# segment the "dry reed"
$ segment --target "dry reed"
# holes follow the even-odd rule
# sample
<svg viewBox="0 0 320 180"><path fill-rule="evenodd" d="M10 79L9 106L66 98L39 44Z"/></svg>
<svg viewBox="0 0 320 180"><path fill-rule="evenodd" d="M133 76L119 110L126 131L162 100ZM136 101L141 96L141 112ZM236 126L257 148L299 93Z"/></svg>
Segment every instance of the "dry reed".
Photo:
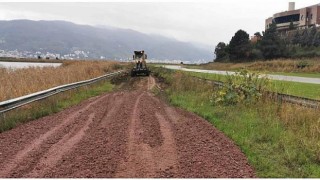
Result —
<svg viewBox="0 0 320 180"><path fill-rule="evenodd" d="M18 97L50 88L61 85L74 82L90 79L104 74L113 71L116 67L117 62L103 61L72 61L68 62L64 62L60 67L37 67L22 69L15 69L17 70L0 68L0 101L2 101Z"/></svg>

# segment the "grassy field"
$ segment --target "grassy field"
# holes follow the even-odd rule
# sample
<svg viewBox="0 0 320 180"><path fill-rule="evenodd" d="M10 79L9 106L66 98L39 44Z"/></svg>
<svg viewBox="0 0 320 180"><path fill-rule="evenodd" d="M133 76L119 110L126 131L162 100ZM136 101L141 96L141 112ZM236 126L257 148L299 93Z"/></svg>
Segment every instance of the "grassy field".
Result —
<svg viewBox="0 0 320 180"><path fill-rule="evenodd" d="M232 139L241 149L246 155L250 163L255 169L258 177L280 177L284 178L289 177L320 177L320 131L319 110L310 109L298 106L286 104L279 104L272 101L267 98L262 98L256 102L248 103L241 102L233 105L220 105L213 103L215 99L211 95L215 93L211 85L195 80L185 73L170 71L160 68L155 70L155 74L166 83L168 87L165 92L170 103L202 116Z"/></svg>
<svg viewBox="0 0 320 180"><path fill-rule="evenodd" d="M0 101L2 101L14 98L32 93L51 88L57 86L78 81L85 80L99 76L116 70L122 67L119 64L119 63L107 61L66 61L59 67L53 67L31 68L11 70L10 69L0 68Z"/></svg>
<svg viewBox="0 0 320 180"><path fill-rule="evenodd" d="M306 83L294 82L284 81L270 80L270 83L269 90L276 92L302 97L320 100L320 84L312 84ZM205 73L187 72L193 76L212 80L225 82L226 80L226 75L212 74Z"/></svg>

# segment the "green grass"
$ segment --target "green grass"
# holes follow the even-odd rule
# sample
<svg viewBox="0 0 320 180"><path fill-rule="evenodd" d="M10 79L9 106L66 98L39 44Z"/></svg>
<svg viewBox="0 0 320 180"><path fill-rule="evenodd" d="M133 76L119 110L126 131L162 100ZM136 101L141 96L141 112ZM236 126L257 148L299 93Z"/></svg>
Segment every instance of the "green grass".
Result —
<svg viewBox="0 0 320 180"><path fill-rule="evenodd" d="M248 104L240 104L226 106L222 105L216 105L211 102L212 95L214 90L207 84L192 80L186 73L161 70L155 74L163 78L168 85L168 89L165 92L170 103L174 105L195 113L206 119L236 143L247 157L250 163L254 168L258 177L271 178L293 178L298 177L302 178L311 177L320 177L320 143L319 145L320 131L319 110L310 109L292 105L283 104L279 104L267 99L263 99L254 103Z"/></svg>
<svg viewBox="0 0 320 180"><path fill-rule="evenodd" d="M320 100L320 84L301 83L299 82L279 81L273 80L272 82L271 80L271 85L270 90L273 91L291 95L308 98L313 99Z"/></svg>
<svg viewBox="0 0 320 180"><path fill-rule="evenodd" d="M270 85L269 89L272 91L291 95L308 98L320 100L320 84L302 83L298 82L282 81L274 80L270 80ZM226 79L226 75L213 74L205 73L187 72L193 76L218 81L222 81L223 83Z"/></svg>
<svg viewBox="0 0 320 180"><path fill-rule="evenodd" d="M0 133L13 128L20 124L36 119L58 112L77 104L91 97L97 96L103 94L103 93L112 91L114 86L109 81L105 81L94 85L86 86L82 87L78 89L72 90L58 94L43 100L33 103L27 107L21 107L15 110L5 113L0 116Z"/></svg>
<svg viewBox="0 0 320 180"><path fill-rule="evenodd" d="M296 73L292 72L288 73L282 72L271 72L267 74L277 75L292 76L302 77L313 78L320 78L320 73Z"/></svg>

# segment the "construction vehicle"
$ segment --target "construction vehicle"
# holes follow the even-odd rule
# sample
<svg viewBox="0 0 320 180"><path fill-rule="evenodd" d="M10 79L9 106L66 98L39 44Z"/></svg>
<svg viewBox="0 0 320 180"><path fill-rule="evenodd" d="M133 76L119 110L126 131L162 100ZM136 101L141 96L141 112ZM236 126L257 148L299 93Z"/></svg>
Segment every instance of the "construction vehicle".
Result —
<svg viewBox="0 0 320 180"><path fill-rule="evenodd" d="M138 75L142 75L149 76L150 72L146 64L147 54L144 53L144 50L140 50L142 51L134 51L133 60L135 63L135 64L131 71L131 76L133 77Z"/></svg>

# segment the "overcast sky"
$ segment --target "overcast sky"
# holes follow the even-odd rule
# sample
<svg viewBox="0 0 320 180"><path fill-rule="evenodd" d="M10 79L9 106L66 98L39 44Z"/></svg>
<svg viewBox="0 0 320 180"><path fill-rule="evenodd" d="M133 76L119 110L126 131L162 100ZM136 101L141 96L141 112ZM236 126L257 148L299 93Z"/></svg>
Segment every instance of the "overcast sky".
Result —
<svg viewBox="0 0 320 180"><path fill-rule="evenodd" d="M183 41L198 42L206 44L214 47L218 42L222 41L228 43L237 30L242 29L246 31L251 35L258 31L263 31L265 19L278 12L287 10L289 1L279 0L219 0L187 2L181 0L178 2L165 2L161 1L137 2L59 2L52 3L48 2L16 2L12 3L0 2L0 20L26 19L37 20L61 20L70 21L78 24L97 25L104 25L136 30L144 33L165 35ZM296 0L296 9L320 3L320 1L314 0Z"/></svg>

